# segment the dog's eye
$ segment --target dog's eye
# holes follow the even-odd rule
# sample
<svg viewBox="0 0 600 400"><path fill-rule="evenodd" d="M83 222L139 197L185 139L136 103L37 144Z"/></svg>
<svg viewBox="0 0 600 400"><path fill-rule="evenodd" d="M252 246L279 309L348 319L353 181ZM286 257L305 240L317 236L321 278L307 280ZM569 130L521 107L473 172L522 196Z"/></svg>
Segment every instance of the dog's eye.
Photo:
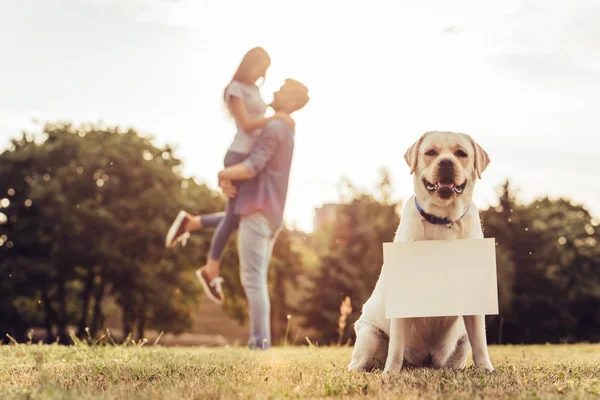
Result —
<svg viewBox="0 0 600 400"><path fill-rule="evenodd" d="M466 152L462 150L457 150L455 153L456 156L460 158L466 158L468 156Z"/></svg>
<svg viewBox="0 0 600 400"><path fill-rule="evenodd" d="M426 156L434 156L438 155L437 151L433 150L435 149L431 149L426 152L425 153Z"/></svg>

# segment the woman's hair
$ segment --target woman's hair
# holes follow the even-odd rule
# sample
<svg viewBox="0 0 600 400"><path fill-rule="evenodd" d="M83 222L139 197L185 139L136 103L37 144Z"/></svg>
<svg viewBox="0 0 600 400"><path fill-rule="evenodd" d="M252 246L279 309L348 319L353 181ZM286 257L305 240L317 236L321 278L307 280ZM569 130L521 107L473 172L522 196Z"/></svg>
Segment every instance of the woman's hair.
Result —
<svg viewBox="0 0 600 400"><path fill-rule="evenodd" d="M225 92L230 83L234 81L238 81L240 82L253 84L256 82L250 82L249 73L252 67L256 64L261 62L268 66L271 62L270 57L264 48L260 47L255 47L250 50L246 53L236 71L231 80L226 87L224 93L224 99L226 102ZM264 80L264 73L262 77Z"/></svg>

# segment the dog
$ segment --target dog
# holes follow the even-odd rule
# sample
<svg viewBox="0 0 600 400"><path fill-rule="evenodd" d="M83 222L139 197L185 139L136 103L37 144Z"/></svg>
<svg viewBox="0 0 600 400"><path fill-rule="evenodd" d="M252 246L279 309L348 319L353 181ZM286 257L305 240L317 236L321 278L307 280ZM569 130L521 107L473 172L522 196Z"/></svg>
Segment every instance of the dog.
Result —
<svg viewBox="0 0 600 400"><path fill-rule="evenodd" d="M414 177L414 194L404 206L401 220L394 241L399 242L484 238L478 211L471 199L476 181L486 169L490 161L488 153L468 135L462 133L433 131L426 133L407 150L404 157ZM356 340L348 370L369 371L383 368L385 372L398 371L404 366L460 369L465 367L468 354L471 349L475 366L490 371L494 370L489 356L486 339L484 315L386 319L384 309L383 284L381 274L372 294L363 307L361 316L355 324Z"/></svg>

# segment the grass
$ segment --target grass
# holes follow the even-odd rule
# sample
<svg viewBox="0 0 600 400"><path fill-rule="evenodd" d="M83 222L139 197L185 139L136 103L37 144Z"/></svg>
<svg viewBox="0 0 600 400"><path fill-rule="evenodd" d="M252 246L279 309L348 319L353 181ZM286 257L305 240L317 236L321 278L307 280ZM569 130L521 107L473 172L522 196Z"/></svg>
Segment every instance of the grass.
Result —
<svg viewBox="0 0 600 400"><path fill-rule="evenodd" d="M462 371L419 369L386 375L380 373L350 373L346 369L352 351L347 347L296 347L274 348L267 352L250 351L244 348L168 348L157 346L68 346L30 345L0 345L0 398L33 398L114 399L135 398L148 399L275 398L322 397L413 398L585 398L600 397L600 345L492 346L490 352L496 371L491 374L468 368Z"/></svg>

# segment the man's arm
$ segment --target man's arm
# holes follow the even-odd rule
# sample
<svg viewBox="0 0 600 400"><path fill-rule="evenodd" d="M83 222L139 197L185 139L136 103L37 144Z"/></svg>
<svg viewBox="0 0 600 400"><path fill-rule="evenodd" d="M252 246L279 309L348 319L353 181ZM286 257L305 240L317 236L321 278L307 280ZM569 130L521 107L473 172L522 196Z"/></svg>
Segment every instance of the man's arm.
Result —
<svg viewBox="0 0 600 400"><path fill-rule="evenodd" d="M247 180L252 179L255 175L248 169L244 163L239 163L234 165L230 166L219 172L218 177L219 181L226 180L234 181L243 180Z"/></svg>
<svg viewBox="0 0 600 400"><path fill-rule="evenodd" d="M243 162L230 166L219 172L218 176L219 180L248 180L253 178L261 171L265 168L268 162L273 156L277 148L279 141L279 128L274 122L268 124L263 130L263 132L258 136L257 140L248 156Z"/></svg>

